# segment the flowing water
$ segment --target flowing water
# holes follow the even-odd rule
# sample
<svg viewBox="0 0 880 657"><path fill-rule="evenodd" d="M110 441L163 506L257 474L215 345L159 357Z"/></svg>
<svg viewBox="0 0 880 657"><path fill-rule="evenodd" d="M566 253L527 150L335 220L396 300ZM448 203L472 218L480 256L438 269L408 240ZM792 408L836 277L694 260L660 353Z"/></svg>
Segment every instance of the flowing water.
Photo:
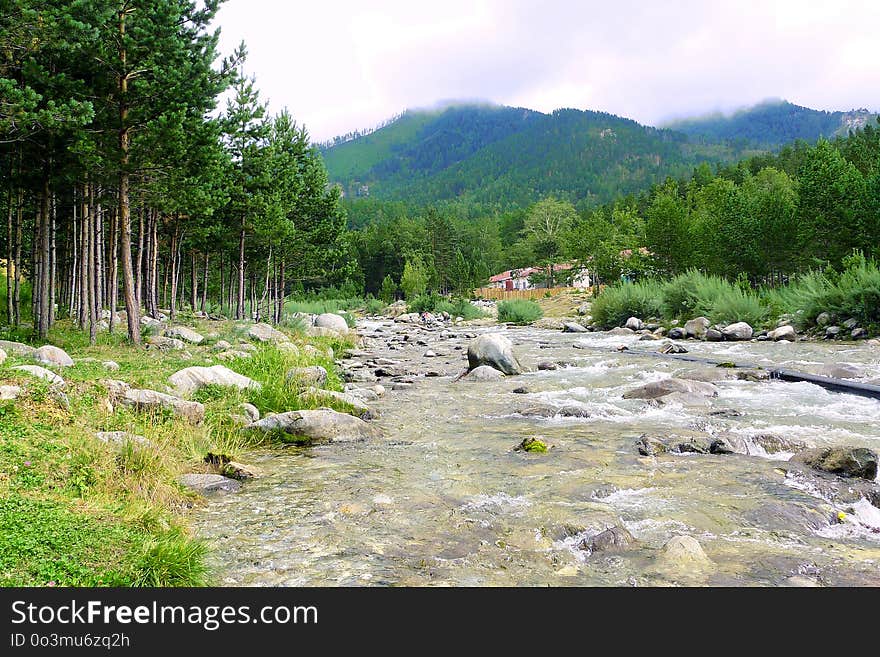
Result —
<svg viewBox="0 0 880 657"><path fill-rule="evenodd" d="M452 381L463 366L468 336L485 329L453 329L450 335L398 328L389 322L371 322L361 328L377 338L403 329L415 333L412 341L389 348L387 340L366 340L371 354L412 362L415 369L439 369L450 376L416 379L411 388L389 391L375 406L386 439L367 443L259 450L245 456L266 475L243 486L241 493L211 498L193 520L199 534L208 541L218 581L231 585L778 585L795 576L823 585L880 585L880 510L864 500L842 505L823 499L809 483L786 474L787 453L768 454L752 440L751 455L666 454L655 457L640 457L633 443L642 435L714 435L727 431L746 438L767 433L801 440L810 446L855 445L880 449L880 401L827 391L808 383L723 381L709 408L622 399L622 392L646 382L707 366L639 355L658 346L629 336L563 333L530 328L505 330L525 365L558 360L569 364L555 371L537 371L492 382ZM880 378L878 347L866 344L684 343L693 355L815 372L824 363L855 363L869 380ZM634 549L615 554L583 551L578 544L613 525L623 525L638 540ZM660 549L672 536L687 534L699 540L711 562L687 565L664 559ZM517 411L536 406L581 407L590 417L528 418ZM553 447L544 455L512 451L524 438L539 436ZM421 358L428 347L440 354L435 358ZM415 338L426 339L430 347L413 345ZM525 385L529 394L511 393ZM631 351L615 352L624 343Z"/></svg>

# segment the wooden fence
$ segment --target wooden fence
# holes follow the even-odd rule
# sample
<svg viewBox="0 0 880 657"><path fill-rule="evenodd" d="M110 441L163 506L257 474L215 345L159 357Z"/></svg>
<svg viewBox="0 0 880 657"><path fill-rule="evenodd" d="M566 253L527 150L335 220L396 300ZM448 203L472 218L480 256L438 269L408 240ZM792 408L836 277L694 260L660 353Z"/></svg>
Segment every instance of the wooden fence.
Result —
<svg viewBox="0 0 880 657"><path fill-rule="evenodd" d="M553 288L541 288L522 290L507 290L499 288L478 288L473 291L474 297L479 298L500 300L523 299L538 299L547 296L555 296L566 293L571 293L584 292L584 290L573 287L555 287Z"/></svg>

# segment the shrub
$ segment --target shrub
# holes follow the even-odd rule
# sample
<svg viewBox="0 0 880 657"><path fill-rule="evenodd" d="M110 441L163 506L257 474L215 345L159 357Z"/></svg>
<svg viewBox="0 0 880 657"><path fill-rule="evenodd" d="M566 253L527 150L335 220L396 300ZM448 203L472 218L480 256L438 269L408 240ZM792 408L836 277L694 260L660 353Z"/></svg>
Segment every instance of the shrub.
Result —
<svg viewBox="0 0 880 657"><path fill-rule="evenodd" d="M603 328L611 328L623 325L629 317L635 316L640 318L657 317L663 315L663 286L658 282L649 280L634 283L628 282L618 286L605 289L592 304L591 311L595 322Z"/></svg>
<svg viewBox="0 0 880 657"><path fill-rule="evenodd" d="M382 313L386 305L382 300L376 299L370 299L365 302L364 307L364 312L369 315L378 315Z"/></svg>
<svg viewBox="0 0 880 657"><path fill-rule="evenodd" d="M408 312L415 313L430 312L434 312L438 304L442 302L444 298L438 294L434 293L430 293L426 294L421 294L414 297L408 302L407 308Z"/></svg>
<svg viewBox="0 0 880 657"><path fill-rule="evenodd" d="M712 321L724 323L746 322L753 327L763 325L768 315L768 308L762 304L760 298L752 291L747 292L736 286L720 291L711 301L710 310L706 314Z"/></svg>
<svg viewBox="0 0 880 657"><path fill-rule="evenodd" d="M446 312L453 318L460 317L466 320L471 320L485 317L485 313L481 309L469 302L469 300L462 298L456 298L449 300L443 300L436 305L435 312Z"/></svg>
<svg viewBox="0 0 880 657"><path fill-rule="evenodd" d="M498 312L498 318L499 322L509 322L520 325L528 324L533 322L542 317L543 313L539 305L533 301L523 300L500 301L497 306Z"/></svg>

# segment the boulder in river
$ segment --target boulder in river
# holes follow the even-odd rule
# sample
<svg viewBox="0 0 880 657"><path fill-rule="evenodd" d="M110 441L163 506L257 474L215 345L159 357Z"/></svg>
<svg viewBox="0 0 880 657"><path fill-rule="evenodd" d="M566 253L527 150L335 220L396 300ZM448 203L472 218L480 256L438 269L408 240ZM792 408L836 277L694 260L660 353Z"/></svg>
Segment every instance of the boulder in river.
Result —
<svg viewBox="0 0 880 657"><path fill-rule="evenodd" d="M487 365L481 365L469 371L464 378L465 381L476 382L495 381L503 378L506 376L500 371Z"/></svg>
<svg viewBox="0 0 880 657"><path fill-rule="evenodd" d="M523 368L513 351L513 346L509 339L499 333L489 333L478 336L470 342L467 353L470 370L472 370L482 365L486 365L494 368L507 375L515 375L523 372Z"/></svg>
<svg viewBox="0 0 880 657"><path fill-rule="evenodd" d="M823 376L840 379L854 379L863 377L864 373L861 369L853 365L842 363L833 363L824 365L817 374Z"/></svg>
<svg viewBox="0 0 880 657"><path fill-rule="evenodd" d="M240 490L241 484L236 480L217 474L185 474L180 477L178 481L182 486L201 493L228 492L236 492Z"/></svg>
<svg viewBox="0 0 880 657"><path fill-rule="evenodd" d="M686 570L705 567L712 564L701 545L696 539L688 535L672 536L661 549L659 557L662 563L670 568Z"/></svg>
<svg viewBox="0 0 880 657"><path fill-rule="evenodd" d="M266 323L257 323L249 328L247 335L252 340L265 343L277 343L290 341L288 336Z"/></svg>
<svg viewBox="0 0 880 657"><path fill-rule="evenodd" d="M686 335L685 330L679 327L675 327L670 329L666 336L670 339L677 340L685 339Z"/></svg>
<svg viewBox="0 0 880 657"><path fill-rule="evenodd" d="M354 416L327 409L301 410L271 415L251 424L249 428L267 433L281 434L282 439L291 442L299 442L317 444L359 441L378 437L382 434L376 427Z"/></svg>
<svg viewBox="0 0 880 657"><path fill-rule="evenodd" d="M203 336L190 328L183 326L176 326L168 328L164 331L164 335L167 337L179 339L185 342L197 345L202 343L205 340Z"/></svg>
<svg viewBox="0 0 880 657"><path fill-rule="evenodd" d="M619 336L630 336L635 335L635 331L631 329L624 327L616 327L606 332L608 335Z"/></svg>
<svg viewBox="0 0 880 657"><path fill-rule="evenodd" d="M260 383L220 365L209 367L189 367L178 371L170 376L168 380L178 395L187 396L208 385L236 388L240 390L262 388Z"/></svg>
<svg viewBox="0 0 880 657"><path fill-rule="evenodd" d="M334 313L324 313L317 316L314 322L314 326L331 329L343 334L347 333L349 329L347 322L341 315Z"/></svg>
<svg viewBox="0 0 880 657"><path fill-rule="evenodd" d="M643 456L655 456L659 454L665 453L669 450L667 444L663 441L657 438L649 436L645 434L640 437L636 442L636 447L639 454Z"/></svg>
<svg viewBox="0 0 880 657"><path fill-rule="evenodd" d="M70 367L74 365L73 359L63 350L52 345L45 345L40 347L33 352L33 358L38 362L44 365L66 367Z"/></svg>
<svg viewBox="0 0 880 657"><path fill-rule="evenodd" d="M640 319L636 317L629 317L625 323L624 326L634 331L640 331L645 328L644 322Z"/></svg>
<svg viewBox="0 0 880 657"><path fill-rule="evenodd" d="M748 323L744 322L736 322L725 327L720 331L726 340L737 341L743 341L751 339L754 331Z"/></svg>
<svg viewBox="0 0 880 657"><path fill-rule="evenodd" d="M619 525L607 529L592 537L581 542L578 547L583 550L591 552L620 552L628 550L635 546L636 541L632 534L624 527Z"/></svg>
<svg viewBox="0 0 880 657"><path fill-rule="evenodd" d="M819 471L849 478L859 478L872 481L877 477L878 467L878 456L876 452L868 448L862 447L825 447L804 450L796 454L791 458L792 462L802 464Z"/></svg>
<svg viewBox="0 0 880 657"><path fill-rule="evenodd" d="M364 390L364 397L353 392L341 392L321 389L314 387L309 387L303 392L324 403L331 401L336 401L344 403L352 409L352 414L364 420L371 420L378 417L378 413L370 409L365 402L365 396L372 391ZM375 392L372 398L377 399Z"/></svg>
<svg viewBox="0 0 880 657"><path fill-rule="evenodd" d="M705 335L705 340L709 342L721 342L724 338L723 334L718 330L714 328L708 328Z"/></svg>
<svg viewBox="0 0 880 657"><path fill-rule="evenodd" d="M688 353L688 351L685 347L681 346L669 341L667 341L658 349L658 353L665 354L679 354Z"/></svg>
<svg viewBox="0 0 880 657"><path fill-rule="evenodd" d="M783 340L793 341L797 339L797 333L793 326L789 325L784 325L769 332L768 337L772 340L776 341Z"/></svg>
<svg viewBox="0 0 880 657"><path fill-rule="evenodd" d="M675 378L668 378L657 381L651 382L623 393L623 399L657 399L673 393L690 393L715 398L718 394L718 388L711 383Z"/></svg>
<svg viewBox="0 0 880 657"><path fill-rule="evenodd" d="M47 381L52 385L64 388L66 383L60 376L49 370L37 365L20 365L13 368L13 370L22 371L27 373L34 377Z"/></svg>
<svg viewBox="0 0 880 657"><path fill-rule="evenodd" d="M538 438L527 437L513 449L514 451L532 453L546 453L549 448L546 442Z"/></svg>
<svg viewBox="0 0 880 657"><path fill-rule="evenodd" d="M690 320L686 322L683 328L686 337L701 339L705 336L708 329L711 323L708 318L702 316Z"/></svg>
<svg viewBox="0 0 880 657"><path fill-rule="evenodd" d="M240 463L236 461L229 461L221 466L222 474L226 477L240 481L257 478L262 475L257 469L252 466Z"/></svg>
<svg viewBox="0 0 880 657"><path fill-rule="evenodd" d="M563 332L572 333L577 333L588 332L587 328L580 324L575 322L563 322Z"/></svg>

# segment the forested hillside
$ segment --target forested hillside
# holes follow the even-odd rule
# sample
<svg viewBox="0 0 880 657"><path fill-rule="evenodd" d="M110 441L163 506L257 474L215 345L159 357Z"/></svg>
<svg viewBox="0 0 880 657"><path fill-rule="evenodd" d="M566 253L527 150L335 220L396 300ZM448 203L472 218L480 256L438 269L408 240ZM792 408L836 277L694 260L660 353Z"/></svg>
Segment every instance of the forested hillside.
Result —
<svg viewBox="0 0 880 657"><path fill-rule="evenodd" d="M797 140L804 140L812 143L821 137L846 136L849 130L865 127L875 115L865 110L854 110L850 112L837 111L833 112L810 109L787 102L774 100L765 102L729 115L719 114L677 121L666 125L670 129L713 142L724 141L743 142L757 147L772 148Z"/></svg>
<svg viewBox="0 0 880 657"><path fill-rule="evenodd" d="M367 197L421 203L455 199L506 206L527 204L550 194L578 203L594 204L609 201L620 193L634 192L669 175L681 175L699 163L732 160L743 152L724 145L692 144L684 134L651 128L610 114L569 109L558 110L548 115L524 109L498 106L463 105L432 112L411 111L376 132L322 150L331 180L341 184L347 197Z"/></svg>

